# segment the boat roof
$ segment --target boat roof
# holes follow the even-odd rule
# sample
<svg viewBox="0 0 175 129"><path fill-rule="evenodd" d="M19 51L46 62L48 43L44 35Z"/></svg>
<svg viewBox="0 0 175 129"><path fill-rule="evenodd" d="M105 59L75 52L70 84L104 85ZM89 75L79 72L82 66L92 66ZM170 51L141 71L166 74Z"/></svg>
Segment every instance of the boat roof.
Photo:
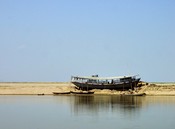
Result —
<svg viewBox="0 0 175 129"><path fill-rule="evenodd" d="M94 77L90 76L92 77L86 76L71 76L74 78L82 79L86 79L99 80L106 80L119 79L126 78L139 76L137 75L134 75L130 76L122 76L108 77Z"/></svg>

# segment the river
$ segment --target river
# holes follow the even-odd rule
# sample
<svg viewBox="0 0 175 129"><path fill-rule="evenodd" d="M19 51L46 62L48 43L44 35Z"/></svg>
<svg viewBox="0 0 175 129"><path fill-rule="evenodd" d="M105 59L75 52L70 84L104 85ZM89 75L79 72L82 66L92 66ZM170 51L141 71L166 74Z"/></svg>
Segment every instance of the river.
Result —
<svg viewBox="0 0 175 129"><path fill-rule="evenodd" d="M0 98L0 129L175 129L175 96L136 96L135 97L129 96L99 95L75 95L53 96L32 96L22 95L20 96L16 95L12 96L8 95L7 96L1 95Z"/></svg>

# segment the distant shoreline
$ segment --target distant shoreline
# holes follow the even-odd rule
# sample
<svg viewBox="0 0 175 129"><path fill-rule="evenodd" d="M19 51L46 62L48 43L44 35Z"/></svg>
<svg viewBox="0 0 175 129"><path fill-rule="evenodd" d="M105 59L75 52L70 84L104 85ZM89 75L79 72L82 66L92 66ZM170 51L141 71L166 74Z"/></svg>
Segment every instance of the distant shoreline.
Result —
<svg viewBox="0 0 175 129"><path fill-rule="evenodd" d="M69 82L0 82L1 83L71 83Z"/></svg>
<svg viewBox="0 0 175 129"><path fill-rule="evenodd" d="M52 95L54 91L55 92L60 92L71 91L75 90L75 86L72 83L68 82L0 82L0 95ZM164 82L158 83L160 82L149 83L149 85L146 85L142 86L138 92L143 92L147 94L147 95L164 96L175 96L175 83ZM121 91L111 90L106 89L102 90L100 90L94 89L95 94L101 94L116 95L120 95L121 93Z"/></svg>
<svg viewBox="0 0 175 129"><path fill-rule="evenodd" d="M70 83L70 81L66 82L34 82L36 81L32 82L26 82L28 81L24 82L26 81L22 82L24 81L19 82L15 82L11 81L10 82L0 81L0 83ZM174 84L175 86L175 82L147 82L150 84Z"/></svg>

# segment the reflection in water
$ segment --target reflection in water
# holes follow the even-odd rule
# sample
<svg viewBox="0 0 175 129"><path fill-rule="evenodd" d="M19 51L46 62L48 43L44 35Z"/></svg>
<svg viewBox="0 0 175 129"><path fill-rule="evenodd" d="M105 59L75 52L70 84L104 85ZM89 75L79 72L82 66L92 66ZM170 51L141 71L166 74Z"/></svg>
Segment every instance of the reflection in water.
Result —
<svg viewBox="0 0 175 129"><path fill-rule="evenodd" d="M116 96L108 95L104 96L100 95L81 95L79 95L74 96L74 102L72 103L73 105L74 113L77 114L85 112L89 113L96 114L102 111L103 110L110 112L116 113L115 112L121 111L124 113L129 113L127 112L133 113L131 112L137 111L138 113L138 111L142 105L142 102L145 97L135 96Z"/></svg>
<svg viewBox="0 0 175 129"><path fill-rule="evenodd" d="M136 97L128 96L96 95L67 95L63 96L62 95L58 96L0 96L0 119L1 123L0 125L0 129L59 129L57 128L66 129L98 129L96 128L105 129L163 129L174 129L175 125L174 121L175 119L175 96L147 96L143 97L135 96Z"/></svg>

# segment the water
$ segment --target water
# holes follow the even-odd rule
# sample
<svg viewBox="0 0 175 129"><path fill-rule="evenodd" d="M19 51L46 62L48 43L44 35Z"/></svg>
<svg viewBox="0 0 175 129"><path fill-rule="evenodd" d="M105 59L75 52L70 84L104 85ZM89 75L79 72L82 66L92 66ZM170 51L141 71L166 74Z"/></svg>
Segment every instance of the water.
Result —
<svg viewBox="0 0 175 129"><path fill-rule="evenodd" d="M125 97L121 96L99 95L72 95L68 96L0 96L0 129L175 129L175 96L163 97L154 96L138 97L130 97L132 96Z"/></svg>

